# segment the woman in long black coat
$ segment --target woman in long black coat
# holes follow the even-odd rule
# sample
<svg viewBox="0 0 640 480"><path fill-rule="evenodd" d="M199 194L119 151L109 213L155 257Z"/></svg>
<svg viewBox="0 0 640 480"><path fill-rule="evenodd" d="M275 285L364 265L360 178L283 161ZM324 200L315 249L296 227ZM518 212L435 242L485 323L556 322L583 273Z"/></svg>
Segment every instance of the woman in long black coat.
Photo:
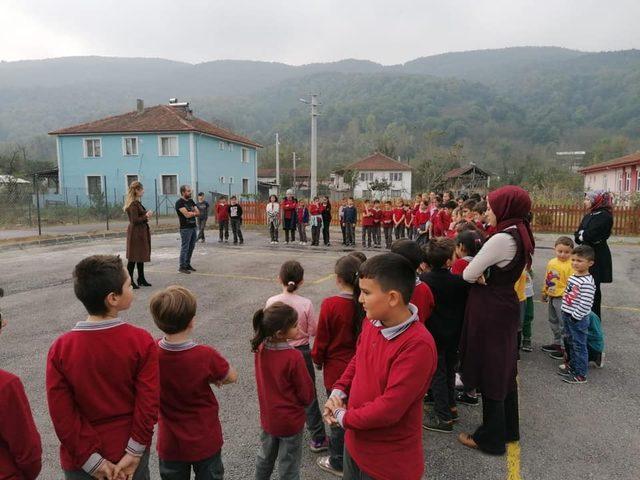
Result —
<svg viewBox="0 0 640 480"><path fill-rule="evenodd" d="M145 209L141 202L144 191L143 185L139 181L135 181L130 184L125 203L124 209L128 216L130 222L127 229L126 252L126 256L128 260L127 269L131 278L132 287L136 290L140 286L151 286L145 278L144 271L144 263L150 261L151 246L150 233L148 221L152 214L152 212ZM138 283L134 282L133 275L136 266L138 271Z"/></svg>
<svg viewBox="0 0 640 480"><path fill-rule="evenodd" d="M506 450L506 442L519 441L518 389L516 380L517 372L517 336L520 314L519 300L513 286L526 267L530 267L535 244L528 220L531 208L531 200L526 191L516 186L506 186L489 193L487 201L487 219L496 231L487 241L465 270L463 276L465 281L472 283L467 300L463 330L460 342L460 358L462 379L466 388L482 391L483 416L482 423L473 434L461 433L458 438L463 445L491 454L502 455Z"/></svg>
<svg viewBox="0 0 640 480"><path fill-rule="evenodd" d="M589 212L584 216L574 236L577 244L584 244L593 248L595 253L595 264L589 269L596 285L596 290L592 311L601 318L601 283L612 283L612 262L611 253L607 241L611 234L613 225L612 202L612 197L610 193L605 191L596 191L585 194L585 205L589 208Z"/></svg>

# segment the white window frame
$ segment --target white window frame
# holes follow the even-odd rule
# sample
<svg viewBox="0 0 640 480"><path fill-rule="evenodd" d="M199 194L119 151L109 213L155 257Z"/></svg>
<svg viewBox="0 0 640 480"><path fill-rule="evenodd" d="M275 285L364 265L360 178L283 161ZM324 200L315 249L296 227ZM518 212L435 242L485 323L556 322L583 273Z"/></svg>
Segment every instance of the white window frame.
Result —
<svg viewBox="0 0 640 480"><path fill-rule="evenodd" d="M178 157L179 155L179 137L176 135L158 135L158 156L161 157ZM174 138L176 143L176 153L173 155L164 155L162 152L162 139L164 138Z"/></svg>
<svg viewBox="0 0 640 480"><path fill-rule="evenodd" d="M104 155L102 155L103 151L102 146L102 138L100 137L83 137L83 154L84 158L100 158ZM94 155L90 156L88 155L87 142L90 141L98 141L99 143L100 155L95 155L95 147L94 150Z"/></svg>
<svg viewBox="0 0 640 480"><path fill-rule="evenodd" d="M220 184L226 184L225 180L225 176L220 176L219 179Z"/></svg>
<svg viewBox="0 0 640 480"><path fill-rule="evenodd" d="M640 168L639 168L636 173L636 191L640 191Z"/></svg>
<svg viewBox="0 0 640 480"><path fill-rule="evenodd" d="M617 173L618 192L621 192L623 189L623 181L622 179L623 175L624 174L620 173L618 175Z"/></svg>
<svg viewBox="0 0 640 480"><path fill-rule="evenodd" d="M233 143L229 143L230 147L230 149L229 147L230 151L234 151L234 145Z"/></svg>
<svg viewBox="0 0 640 480"><path fill-rule="evenodd" d="M228 151L232 151L231 143L230 142L226 142L226 146Z"/></svg>
<svg viewBox="0 0 640 480"><path fill-rule="evenodd" d="M403 180L402 176L402 172L390 172L390 181L394 182L402 182Z"/></svg>
<svg viewBox="0 0 640 480"><path fill-rule="evenodd" d="M223 141L219 141L219 150L223 151L224 149L224 143Z"/></svg>
<svg viewBox="0 0 640 480"><path fill-rule="evenodd" d="M250 163L250 151L248 148L244 148L244 146L241 150L241 163L248 164Z"/></svg>
<svg viewBox="0 0 640 480"><path fill-rule="evenodd" d="M228 179L228 184L234 184L234 178L233 176L229 176Z"/></svg>
<svg viewBox="0 0 640 480"><path fill-rule="evenodd" d="M104 195L104 176L99 174L88 174L86 175L85 176L85 188L87 196L91 196L92 195L89 191L89 183L88 179L91 177L96 177L100 178L100 184L101 194Z"/></svg>
<svg viewBox="0 0 640 480"><path fill-rule="evenodd" d="M159 195L179 195L180 189L180 187L179 174L175 173L160 173L159 176L160 191ZM163 177L165 177L166 176L175 176L176 178L176 193L165 193L164 190Z"/></svg>
<svg viewBox="0 0 640 480"><path fill-rule="evenodd" d="M129 185L128 181L128 177L133 176L135 176L137 181L140 181L141 176L139 174L135 173L125 173L124 175L125 193L128 191Z"/></svg>
<svg viewBox="0 0 640 480"><path fill-rule="evenodd" d="M374 178L373 172L360 172L359 180L362 182L373 182Z"/></svg>
<svg viewBox="0 0 640 480"><path fill-rule="evenodd" d="M625 190L626 192L630 192L631 190L631 172L629 171L627 171L625 177Z"/></svg>
<svg viewBox="0 0 640 480"><path fill-rule="evenodd" d="M242 194L250 194L250 191L249 178L243 177L242 180ZM244 191L245 189L245 181L246 183L246 192Z"/></svg>
<svg viewBox="0 0 640 480"><path fill-rule="evenodd" d="M123 156L138 156L139 154L139 138L136 136L123 136L122 139L122 152ZM127 154L126 151L126 144L127 140L135 140L135 153Z"/></svg>
<svg viewBox="0 0 640 480"><path fill-rule="evenodd" d="M606 190L608 186L607 183L607 174L604 174L603 177L602 184L602 188Z"/></svg>

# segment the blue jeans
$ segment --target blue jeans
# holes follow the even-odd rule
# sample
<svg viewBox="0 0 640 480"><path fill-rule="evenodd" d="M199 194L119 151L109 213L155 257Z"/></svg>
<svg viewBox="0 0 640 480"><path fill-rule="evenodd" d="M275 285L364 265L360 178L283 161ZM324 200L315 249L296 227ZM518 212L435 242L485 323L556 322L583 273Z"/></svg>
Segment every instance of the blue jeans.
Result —
<svg viewBox="0 0 640 480"><path fill-rule="evenodd" d="M191 259L193 251L194 250L197 238L197 233L196 228L186 228L184 229L180 229L181 242L180 259L180 268L187 268L191 263Z"/></svg>
<svg viewBox="0 0 640 480"><path fill-rule="evenodd" d="M563 316L566 340L570 347L570 366L574 373L581 376L586 377L588 369L588 361L587 338L589 323L589 315L584 316L583 318L577 321L569 314L563 312Z"/></svg>

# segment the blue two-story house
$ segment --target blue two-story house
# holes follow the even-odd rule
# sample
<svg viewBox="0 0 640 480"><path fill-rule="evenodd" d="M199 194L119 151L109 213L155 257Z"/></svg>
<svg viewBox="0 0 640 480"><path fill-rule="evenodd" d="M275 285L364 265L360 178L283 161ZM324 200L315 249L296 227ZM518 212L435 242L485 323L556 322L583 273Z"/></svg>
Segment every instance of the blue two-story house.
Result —
<svg viewBox="0 0 640 480"><path fill-rule="evenodd" d="M261 145L236 133L195 117L188 103L179 103L173 99L169 104L145 108L139 99L135 111L50 132L56 139L59 179L59 193L71 203L78 196L82 204L97 195L106 193L107 198L121 203L131 182L138 180L144 184L148 206L153 209L151 198L156 188L160 198L167 204L174 201L179 195L180 184L190 184L195 192L215 192L240 196L257 194L257 150Z"/></svg>

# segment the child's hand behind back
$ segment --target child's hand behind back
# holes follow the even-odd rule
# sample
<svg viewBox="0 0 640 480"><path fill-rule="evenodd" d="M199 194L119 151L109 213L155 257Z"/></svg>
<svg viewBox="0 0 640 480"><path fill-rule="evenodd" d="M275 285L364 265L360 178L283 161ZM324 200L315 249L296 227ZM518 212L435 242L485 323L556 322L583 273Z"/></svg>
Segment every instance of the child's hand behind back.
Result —
<svg viewBox="0 0 640 480"><path fill-rule="evenodd" d="M115 465L109 461L105 459L95 471L92 475L95 478L101 480L112 480L117 478L115 473L116 469Z"/></svg>
<svg viewBox="0 0 640 480"><path fill-rule="evenodd" d="M131 480L140 462L141 458L130 454L126 452L125 454L118 463L115 467L114 479L119 480Z"/></svg>

